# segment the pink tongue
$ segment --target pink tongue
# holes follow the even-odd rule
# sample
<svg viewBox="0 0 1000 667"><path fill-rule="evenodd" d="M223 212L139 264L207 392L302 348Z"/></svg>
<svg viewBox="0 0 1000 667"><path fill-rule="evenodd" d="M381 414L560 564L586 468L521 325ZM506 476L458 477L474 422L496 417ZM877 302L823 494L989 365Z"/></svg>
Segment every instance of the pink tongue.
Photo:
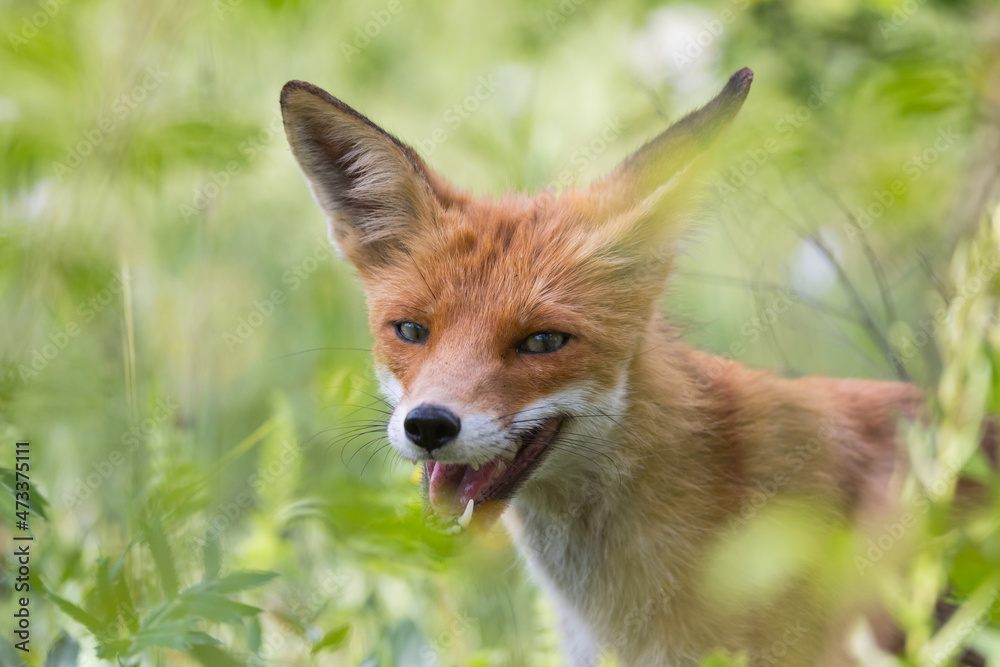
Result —
<svg viewBox="0 0 1000 667"><path fill-rule="evenodd" d="M438 513L444 515L460 515L465 509L470 499L478 499L482 492L493 479L499 458L481 466L478 472L468 465L430 462L426 465L429 473L429 496L431 504Z"/></svg>

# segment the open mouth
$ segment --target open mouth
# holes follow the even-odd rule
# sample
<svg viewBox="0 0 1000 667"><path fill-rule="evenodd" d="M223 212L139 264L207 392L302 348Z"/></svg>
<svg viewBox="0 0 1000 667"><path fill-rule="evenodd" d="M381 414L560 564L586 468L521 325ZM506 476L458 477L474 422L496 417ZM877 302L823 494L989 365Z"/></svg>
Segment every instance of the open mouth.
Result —
<svg viewBox="0 0 1000 667"><path fill-rule="evenodd" d="M562 422L562 417L553 417L546 420L537 427L520 435L520 447L512 454L506 452L484 464L475 465L446 463L431 461L426 462L426 471L430 502L437 513L442 516L461 515L459 523L466 526L471 518L474 506L489 501L505 500L510 499L541 461L549 445L558 432Z"/></svg>

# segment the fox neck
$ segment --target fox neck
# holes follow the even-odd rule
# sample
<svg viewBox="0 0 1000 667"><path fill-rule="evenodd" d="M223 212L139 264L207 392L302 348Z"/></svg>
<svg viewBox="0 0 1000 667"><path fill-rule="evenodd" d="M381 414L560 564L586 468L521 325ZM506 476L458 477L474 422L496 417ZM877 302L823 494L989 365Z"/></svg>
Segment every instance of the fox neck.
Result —
<svg viewBox="0 0 1000 667"><path fill-rule="evenodd" d="M583 620L593 641L619 647L625 664L652 664L639 654L625 655L656 644L666 651L691 651L690 656L724 642L747 645L762 641L759 624L770 616L747 613L736 619L721 615L698 595L699 567L715 541L732 534L754 518L756 497L781 495L782 501L821 499L833 517L878 518L891 502L893 477L904 465L896 433L898 418L918 416L922 399L919 389L900 383L819 378L781 379L687 347L669 328L653 326L626 368L622 418L608 423L602 436L608 458L595 458L591 466L565 478L546 477L528 482L504 519L534 575L555 602L559 615Z"/></svg>
<svg viewBox="0 0 1000 667"><path fill-rule="evenodd" d="M602 435L606 456L593 456L589 467L580 467L572 475L531 480L516 498L504 520L534 575L550 595L597 630L603 642L632 644L620 639L640 626L684 642L712 636L714 624L696 596L697 567L711 541L727 531L759 481L772 479L775 471L785 465L782 450L769 457L760 452L781 448L780 441L802 443L822 428L824 413L784 381L693 349L680 341L673 329L654 324L626 368L622 418L608 422ZM833 493L824 453L819 454L782 490ZM783 423L781 437L760 436L773 423Z"/></svg>

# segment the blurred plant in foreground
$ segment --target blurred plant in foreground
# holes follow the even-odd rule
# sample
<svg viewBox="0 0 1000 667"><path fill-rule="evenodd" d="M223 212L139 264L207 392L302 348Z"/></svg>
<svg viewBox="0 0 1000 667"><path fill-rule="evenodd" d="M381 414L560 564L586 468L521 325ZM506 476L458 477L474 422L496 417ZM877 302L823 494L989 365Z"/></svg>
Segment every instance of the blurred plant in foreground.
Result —
<svg viewBox="0 0 1000 667"><path fill-rule="evenodd" d="M942 380L930 399L930 424L909 424L908 439L912 470L901 483L904 501L897 514L879 517L876 532L817 527L816 508L785 506L778 502L769 503L720 550L716 590L732 603L740 586L752 588L757 595L773 595L792 572L802 572L818 563L824 572L809 571L813 581L826 580L839 601L877 597L906 636L897 656L877 646L873 627L856 617L848 648L860 665L892 667L943 667L965 663L975 652L991 665L1000 664L1000 484L997 474L996 420L1000 410L1000 207L984 222L976 238L963 240L954 253L950 273L951 292L941 296L945 301L938 320L938 340L945 365ZM704 667L741 667L754 663L747 654L733 656L720 652L705 658ZM735 558L750 566L752 580L735 582L724 574ZM781 557L772 550L776 540L798 547ZM780 653L775 653L760 664L780 664Z"/></svg>

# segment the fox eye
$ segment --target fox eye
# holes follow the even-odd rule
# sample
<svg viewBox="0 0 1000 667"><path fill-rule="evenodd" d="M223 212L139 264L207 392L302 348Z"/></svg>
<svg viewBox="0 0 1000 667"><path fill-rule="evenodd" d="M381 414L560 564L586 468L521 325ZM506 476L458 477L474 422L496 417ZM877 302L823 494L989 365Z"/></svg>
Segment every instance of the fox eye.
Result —
<svg viewBox="0 0 1000 667"><path fill-rule="evenodd" d="M557 332L547 331L535 333L529 336L520 343L517 348L518 352L523 352L535 354L552 352L557 350L564 346L570 337L569 335Z"/></svg>
<svg viewBox="0 0 1000 667"><path fill-rule="evenodd" d="M429 335L429 329L419 324L408 321L395 322L395 329L398 336L405 341L415 343L424 343L427 339Z"/></svg>

